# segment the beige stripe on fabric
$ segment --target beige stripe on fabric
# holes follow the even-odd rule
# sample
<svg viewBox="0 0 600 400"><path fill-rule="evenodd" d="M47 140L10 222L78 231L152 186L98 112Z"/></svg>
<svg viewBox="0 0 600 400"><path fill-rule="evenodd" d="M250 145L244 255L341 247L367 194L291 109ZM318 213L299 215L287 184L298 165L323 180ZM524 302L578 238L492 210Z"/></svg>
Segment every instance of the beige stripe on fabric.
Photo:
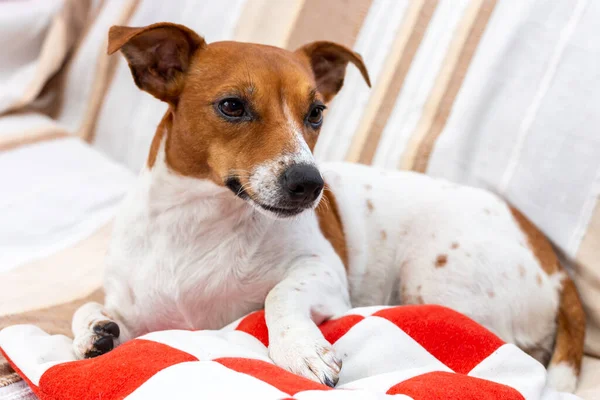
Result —
<svg viewBox="0 0 600 400"><path fill-rule="evenodd" d="M110 238L112 224L107 224L85 239L70 247L59 251L52 255L20 266L0 275L0 291L2 298L0 305L0 317L50 307L84 297L101 287L104 273L104 261Z"/></svg>
<svg viewBox="0 0 600 400"><path fill-rule="evenodd" d="M107 53L107 45L108 33L104 42L99 50L100 54L97 60L96 68L94 70L95 77L86 112L78 131L76 135L89 143L93 140L97 118L103 101L112 80L115 74L119 57L115 56L110 57ZM124 2L123 9L118 19L114 21L114 25L125 25L130 19L140 3L140 0L129 0ZM80 46L77 50L82 51ZM98 49L93 50L98 51Z"/></svg>
<svg viewBox="0 0 600 400"><path fill-rule="evenodd" d="M56 127L50 127L48 128L42 128L31 131L22 132L17 135L12 135L7 138L2 138L0 141L0 152L5 151L12 150L18 147L32 144L48 140L53 140L69 136L68 132Z"/></svg>
<svg viewBox="0 0 600 400"><path fill-rule="evenodd" d="M395 70L391 78L391 82L383 95L379 108L376 112L364 138L364 143L357 162L365 164L371 164L377 149L382 134L393 110L396 101L417 51L427 30L435 10L438 4L438 0L427 0L423 5L417 18L414 28L405 44L401 55L395 67Z"/></svg>
<svg viewBox="0 0 600 400"><path fill-rule="evenodd" d="M283 1L261 0L248 0L245 5L240 17L235 31L233 40L245 42L250 42L270 45L280 47L285 47L287 43L295 22L306 0L289 0Z"/></svg>
<svg viewBox="0 0 600 400"><path fill-rule="evenodd" d="M439 74L424 108L423 114L408 144L398 168L426 172L427 167L434 144L444 128L458 92L461 86L481 37L486 27L492 12L496 4L496 0L472 0L458 25Z"/></svg>
<svg viewBox="0 0 600 400"><path fill-rule="evenodd" d="M369 143L371 132L378 132L380 137L383 128L372 128L380 114L380 108L388 95L395 90L399 91L422 37L418 35L422 27L417 28L419 24L427 26L434 10L437 5L437 1L427 0L415 0L410 3L395 39L390 53L386 60L383 68L376 81L376 85L372 89L372 93L354 137L346 158L349 162L359 162L364 150L366 158L370 152L375 153L370 147L378 145ZM379 140L375 136L373 140ZM393 81L398 78L398 82ZM381 111L385 114L385 109Z"/></svg>
<svg viewBox="0 0 600 400"><path fill-rule="evenodd" d="M577 263L574 270L575 276L575 281L585 309L587 318L586 345L586 353L600 357L600 245L600 198L597 203L586 233L576 255Z"/></svg>
<svg viewBox="0 0 600 400"><path fill-rule="evenodd" d="M372 0L306 0L297 18L285 47L290 50L294 50L310 42L322 40L331 41L352 48L372 3Z"/></svg>

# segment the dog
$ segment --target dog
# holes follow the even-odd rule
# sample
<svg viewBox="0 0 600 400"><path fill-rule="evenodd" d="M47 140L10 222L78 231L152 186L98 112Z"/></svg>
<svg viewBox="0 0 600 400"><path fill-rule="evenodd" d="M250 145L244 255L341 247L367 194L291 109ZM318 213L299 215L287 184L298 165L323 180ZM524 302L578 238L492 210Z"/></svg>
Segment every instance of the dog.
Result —
<svg viewBox="0 0 600 400"><path fill-rule="evenodd" d="M561 390L574 391L580 369L584 342L585 319L575 286L561 266L549 242L522 214L492 193L410 172L390 171L349 163L324 163L318 167L312 154L327 106L342 87L348 63L355 65L370 86L369 75L360 55L339 44L323 41L310 43L293 52L271 46L234 42L208 43L188 27L166 22L138 28L114 26L109 31L108 53L123 52L137 86L170 106L156 130L145 166L117 215L107 256L104 304L86 303L73 316L74 351L79 358L95 357L130 339L149 332L168 329L217 329L263 306L269 331L269 355L276 364L304 377L334 387L343 365L316 325L353 307L427 303L444 305L469 316L508 342L515 344L548 367L550 384Z"/></svg>

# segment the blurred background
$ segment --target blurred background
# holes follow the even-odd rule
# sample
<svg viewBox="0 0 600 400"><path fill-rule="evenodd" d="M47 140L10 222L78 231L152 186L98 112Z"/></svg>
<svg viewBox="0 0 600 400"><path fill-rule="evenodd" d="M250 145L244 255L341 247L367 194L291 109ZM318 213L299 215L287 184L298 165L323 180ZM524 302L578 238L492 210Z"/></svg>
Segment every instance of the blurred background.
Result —
<svg viewBox="0 0 600 400"><path fill-rule="evenodd" d="M344 87L329 108L316 151L319 160L342 160L422 172L495 191L521 210L546 233L568 261L588 313L587 353L600 357L600 1L582 0L187 0L25 0L0 2L0 325L31 320L50 331L67 333L72 309L90 298L101 298L102 260L116 206L144 163L154 131L167 106L136 88L122 56L106 56L107 29L114 24L141 26L165 20L187 25L211 42L222 40L257 42L292 49L312 40L331 40L352 48L363 56L374 86L369 90L355 68L349 65ZM600 375L600 361L587 357L584 373Z"/></svg>

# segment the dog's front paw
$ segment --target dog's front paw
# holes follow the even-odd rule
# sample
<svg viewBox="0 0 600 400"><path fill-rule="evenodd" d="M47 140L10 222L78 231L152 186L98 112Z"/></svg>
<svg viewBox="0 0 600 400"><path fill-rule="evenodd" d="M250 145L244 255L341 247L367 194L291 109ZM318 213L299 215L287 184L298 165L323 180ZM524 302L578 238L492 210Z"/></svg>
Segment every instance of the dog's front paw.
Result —
<svg viewBox="0 0 600 400"><path fill-rule="evenodd" d="M75 355L76 355L78 359L87 358L92 358L106 353L110 351L116 346L116 342L120 335L120 328L115 322L108 320L101 321L95 321L84 334L76 336L73 343Z"/></svg>
<svg viewBox="0 0 600 400"><path fill-rule="evenodd" d="M337 384L342 365L341 361L335 354L333 347L322 336L320 332L315 326L315 332L305 333L288 331L270 340L269 351L269 355L275 364L296 374L331 387L333 387Z"/></svg>

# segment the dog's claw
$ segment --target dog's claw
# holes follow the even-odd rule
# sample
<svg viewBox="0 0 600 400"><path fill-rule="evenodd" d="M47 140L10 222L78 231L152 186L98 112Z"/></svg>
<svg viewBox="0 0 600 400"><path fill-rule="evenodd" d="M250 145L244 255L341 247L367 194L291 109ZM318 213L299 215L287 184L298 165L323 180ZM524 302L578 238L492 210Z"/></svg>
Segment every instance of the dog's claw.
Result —
<svg viewBox="0 0 600 400"><path fill-rule="evenodd" d="M340 378L335 377L333 382L328 376L324 376L323 381L324 384L328 386L334 388L337 383L339 379Z"/></svg>
<svg viewBox="0 0 600 400"><path fill-rule="evenodd" d="M303 335L299 334L293 338L291 335L284 340L272 340L269 347L269 354L275 364L286 369L291 372L309 379L334 388L338 382L341 369L341 360L337 358L331 345L321 337L315 335L311 341L310 334Z"/></svg>

